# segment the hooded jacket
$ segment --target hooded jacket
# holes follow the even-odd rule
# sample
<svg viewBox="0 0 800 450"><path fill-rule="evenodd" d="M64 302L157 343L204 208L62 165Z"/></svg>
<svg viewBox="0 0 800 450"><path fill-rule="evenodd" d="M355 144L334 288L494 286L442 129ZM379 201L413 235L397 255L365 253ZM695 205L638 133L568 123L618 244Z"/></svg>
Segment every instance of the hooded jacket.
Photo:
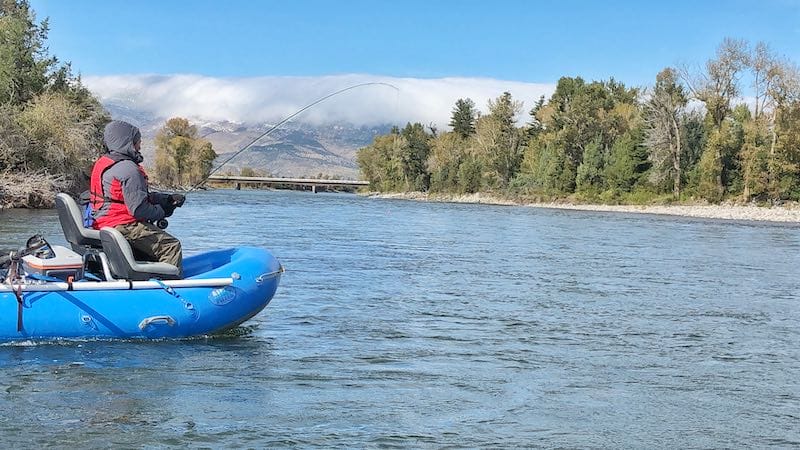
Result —
<svg viewBox="0 0 800 450"><path fill-rule="evenodd" d="M137 127L121 121L111 121L104 129L104 141L107 151L95 164L92 171L90 186L92 208L95 221L93 226L96 230L106 226L112 227L140 221L153 222L164 218L166 214L164 210L159 204L165 194L149 193L146 173L140 164L143 160L141 153L135 149L134 144L140 141L141 135Z"/></svg>

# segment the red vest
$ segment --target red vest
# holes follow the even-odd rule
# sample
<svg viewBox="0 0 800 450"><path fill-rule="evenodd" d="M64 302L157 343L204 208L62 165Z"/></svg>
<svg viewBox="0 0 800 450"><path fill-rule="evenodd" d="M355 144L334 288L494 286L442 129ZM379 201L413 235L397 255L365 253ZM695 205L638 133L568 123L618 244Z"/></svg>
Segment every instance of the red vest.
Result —
<svg viewBox="0 0 800 450"><path fill-rule="evenodd" d="M105 204L109 204L108 208L105 214L95 217L93 228L98 230L107 226L111 227L136 222L137 220L125 205L121 182L115 178L112 180L110 192L104 192L102 179L104 172L118 162L106 156L102 156L95 164L92 171L90 183L90 200L93 211L99 211ZM141 165L137 165L138 169L145 178L148 178Z"/></svg>

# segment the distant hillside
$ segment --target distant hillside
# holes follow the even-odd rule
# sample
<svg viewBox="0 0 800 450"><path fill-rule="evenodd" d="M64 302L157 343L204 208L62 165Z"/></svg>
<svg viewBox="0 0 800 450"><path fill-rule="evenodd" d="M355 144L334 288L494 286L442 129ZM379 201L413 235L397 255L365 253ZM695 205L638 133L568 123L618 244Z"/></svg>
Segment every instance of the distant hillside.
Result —
<svg viewBox="0 0 800 450"><path fill-rule="evenodd" d="M352 179L357 179L359 174L355 159L358 149L371 144L375 136L388 133L391 126L360 127L347 124L316 126L290 121L226 164L218 171L237 173L245 166L266 174L287 177L315 177L319 175ZM198 126L199 134L212 143L219 156L215 162L216 167L255 138L269 129L274 124L241 124L229 122L212 122L200 123L193 121ZM131 107L107 102L106 107L114 119L127 121L139 127L143 136L143 153L146 165L154 160L154 137L168 118L159 118Z"/></svg>

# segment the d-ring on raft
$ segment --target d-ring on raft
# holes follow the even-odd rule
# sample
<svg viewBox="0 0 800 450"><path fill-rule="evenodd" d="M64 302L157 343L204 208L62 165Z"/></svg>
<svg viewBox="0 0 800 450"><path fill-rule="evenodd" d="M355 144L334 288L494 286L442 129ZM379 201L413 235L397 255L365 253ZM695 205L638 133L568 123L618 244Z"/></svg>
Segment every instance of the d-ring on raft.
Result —
<svg viewBox="0 0 800 450"><path fill-rule="evenodd" d="M0 341L67 339L132 339L185 338L219 333L237 326L254 316L266 307L276 292L284 269L278 261L268 250L245 247L210 251L185 258L183 262L183 278L175 280L176 269L166 264L136 261L126 241L112 229L97 231L83 228L80 212L74 200L66 194L59 194L55 199L60 221L72 249L50 245L24 256L17 255L14 273L5 273L5 283L0 286Z"/></svg>

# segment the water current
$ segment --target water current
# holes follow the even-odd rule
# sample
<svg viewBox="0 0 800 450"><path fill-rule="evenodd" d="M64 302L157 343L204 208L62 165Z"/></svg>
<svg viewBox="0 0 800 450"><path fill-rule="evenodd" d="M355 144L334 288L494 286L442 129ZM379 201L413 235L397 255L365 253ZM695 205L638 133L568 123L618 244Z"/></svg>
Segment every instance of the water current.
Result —
<svg viewBox="0 0 800 450"><path fill-rule="evenodd" d="M297 447L354 448L511 448L744 448L800 446L800 226L468 204L439 204L368 198L345 194L220 190L193 193L171 219L169 231L181 239L187 254L220 247L251 245L269 248L287 268L273 303L242 327L227 335L186 341L25 343L0 347L0 438L6 448L162 448L256 448ZM18 246L37 231L56 244L65 244L54 211L0 211L0 249Z"/></svg>

